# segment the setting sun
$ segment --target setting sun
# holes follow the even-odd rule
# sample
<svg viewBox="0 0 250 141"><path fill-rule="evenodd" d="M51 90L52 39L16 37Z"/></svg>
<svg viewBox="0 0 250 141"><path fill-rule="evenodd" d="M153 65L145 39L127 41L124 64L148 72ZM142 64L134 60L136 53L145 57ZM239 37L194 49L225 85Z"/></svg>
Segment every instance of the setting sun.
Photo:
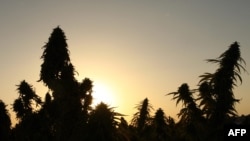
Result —
<svg viewBox="0 0 250 141"><path fill-rule="evenodd" d="M112 92L110 88L103 83L97 82L98 83L94 83L93 90L93 101L92 105L95 106L101 102L106 103L104 104L112 105L114 104L114 100L115 100Z"/></svg>

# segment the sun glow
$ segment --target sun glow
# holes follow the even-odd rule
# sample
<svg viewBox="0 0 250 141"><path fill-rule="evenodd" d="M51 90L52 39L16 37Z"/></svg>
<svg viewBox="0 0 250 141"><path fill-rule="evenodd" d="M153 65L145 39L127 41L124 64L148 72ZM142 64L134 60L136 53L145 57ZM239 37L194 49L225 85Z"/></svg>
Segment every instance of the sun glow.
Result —
<svg viewBox="0 0 250 141"><path fill-rule="evenodd" d="M93 101L92 105L95 106L101 102L102 102L109 105L113 105L115 101L113 100L115 100L112 92L109 88L109 87L102 83L94 83L93 90Z"/></svg>

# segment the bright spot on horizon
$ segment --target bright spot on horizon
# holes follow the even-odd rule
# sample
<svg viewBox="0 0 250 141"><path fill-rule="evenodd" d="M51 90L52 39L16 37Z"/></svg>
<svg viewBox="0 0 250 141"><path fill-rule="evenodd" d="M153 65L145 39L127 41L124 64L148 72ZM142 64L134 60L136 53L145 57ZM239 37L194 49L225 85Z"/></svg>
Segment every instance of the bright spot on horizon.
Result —
<svg viewBox="0 0 250 141"><path fill-rule="evenodd" d="M109 87L102 83L95 83L93 87L93 91L92 95L93 97L92 106L94 106L94 107L100 103L102 102L110 106L114 104L115 103L115 99L111 90Z"/></svg>

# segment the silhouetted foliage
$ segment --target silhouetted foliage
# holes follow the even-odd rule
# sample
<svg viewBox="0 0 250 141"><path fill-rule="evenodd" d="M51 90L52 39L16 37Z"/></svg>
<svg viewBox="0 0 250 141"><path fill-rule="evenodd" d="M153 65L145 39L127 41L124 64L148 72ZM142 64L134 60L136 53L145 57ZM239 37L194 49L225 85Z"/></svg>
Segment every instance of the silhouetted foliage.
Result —
<svg viewBox="0 0 250 141"><path fill-rule="evenodd" d="M152 121L153 135L153 139L151 140L160 141L164 141L169 140L171 135L170 132L170 128L168 126L168 122L167 124L168 120L167 117L166 117L164 112L160 107L156 112L154 117Z"/></svg>
<svg viewBox="0 0 250 141"><path fill-rule="evenodd" d="M108 105L104 104L105 103L101 103L96 106L96 108L91 112L90 117L88 123L88 128L86 140L97 141L116 141L118 136L116 128L118 125L118 120L117 116L122 116L122 115L113 111L113 108L109 108Z"/></svg>
<svg viewBox="0 0 250 141"><path fill-rule="evenodd" d="M52 102L52 98L50 94L48 93L46 93L45 98L45 104L50 104Z"/></svg>
<svg viewBox="0 0 250 141"><path fill-rule="evenodd" d="M93 86L92 82L93 83L89 78L85 78L80 85L80 97L84 98L83 105L83 112L86 114L88 114L88 111L91 110L90 104L91 106L93 98L92 95L92 90Z"/></svg>
<svg viewBox="0 0 250 141"><path fill-rule="evenodd" d="M249 125L249 115L238 117L235 108L235 103L240 101L234 97L233 89L236 85L237 80L242 81L240 74L242 70L246 71L242 64L246 62L241 58L239 46L237 42L233 43L225 52L216 59L209 59L206 61L219 64L219 68L213 73L206 73L200 76L201 79L197 89L190 90L188 84L184 83L180 86L176 92L168 93L173 96L173 100L176 100L176 105L182 102L182 108L178 114L180 120L176 123L172 117L166 116L162 108L157 109L153 117L151 115L152 107L147 97L136 106L137 112L133 115L130 126L120 113L116 112L106 104L102 102L95 107L91 106L93 99L92 95L93 81L86 77L79 83L75 77L76 71L70 59L66 37L63 30L59 27L53 29L47 43L43 47L44 50L41 58L44 62L41 64L40 77L39 81L42 81L48 89L43 102L35 92L32 85L23 80L17 87L19 96L15 99L12 107L18 120L17 124L11 128L11 121L5 104L0 99L0 140L9 141L84 141L175 141L193 141L208 140L218 141L223 139L221 134L223 125L230 123ZM198 96L193 95L198 93Z"/></svg>
<svg viewBox="0 0 250 141"><path fill-rule="evenodd" d="M48 43L44 46L44 50L45 49L41 58L42 58L44 62L43 63L41 66L40 77L40 81L42 80L50 89L54 89L54 82L55 84L57 79L58 80L62 79L63 74L64 76L63 72L67 71L71 73L73 72L73 66L71 65L68 51L67 47L66 38L64 33L62 29L58 26L58 27L54 29L50 37Z"/></svg>
<svg viewBox="0 0 250 141"><path fill-rule="evenodd" d="M118 126L117 133L118 133L117 140L120 141L129 141L134 140L133 137L134 139L134 135L130 129L128 124L126 120L122 117L120 118L120 122Z"/></svg>
<svg viewBox="0 0 250 141"><path fill-rule="evenodd" d="M138 111L138 112L135 113L131 121L131 125L132 125L136 128L139 133L142 133L145 129L150 123L151 120L150 111L153 109L147 98L145 98L140 104L136 106L136 107Z"/></svg>
<svg viewBox="0 0 250 141"><path fill-rule="evenodd" d="M34 106L32 108L32 105L34 105L39 106L42 102L40 98L34 91L32 88L33 87L26 82L27 81L23 81L25 80L21 81L20 85L16 85L18 86L17 90L18 90L19 95L18 99L15 100L13 106L13 110L16 112L17 118L21 119L28 115L32 113L34 109Z"/></svg>
<svg viewBox="0 0 250 141"><path fill-rule="evenodd" d="M87 119L92 101L92 81L86 77L82 83L77 82L74 76L75 72L76 72L74 67L70 61L69 53L68 48L66 41L66 37L63 31L59 26L53 30L48 42L44 47L44 51L42 56L43 62L41 66L40 77L40 81L42 80L45 84L52 92L53 99L50 103L50 109L54 110L46 110L53 112L48 112L49 116L55 122L53 122L54 134L55 140L69 140L73 138L77 131L78 127L76 126L83 126L87 121ZM83 129L82 127L78 129Z"/></svg>
<svg viewBox="0 0 250 141"><path fill-rule="evenodd" d="M186 123L192 122L193 120L197 120L197 118L201 119L202 115L201 111L200 110L197 106L192 95L195 92L193 92L189 90L189 86L185 83L179 87L179 88L177 92L172 92L168 94L172 94L174 95L173 99L175 100L176 98L177 100L176 104L178 104L181 100L183 103L184 108L182 109L181 110L179 114L178 112L178 116L181 118L180 121Z"/></svg>
<svg viewBox="0 0 250 141"><path fill-rule="evenodd" d="M245 68L240 64L245 62L241 57L240 53L239 44L235 41L229 48L228 50L227 50L216 59L209 59L207 60L208 62L217 63L219 64L219 68L217 69L215 73L211 74L212 73L204 73L206 74L199 76L202 78L199 82L204 82L204 81L208 82L209 86L211 90L211 93L215 100L215 105L213 113L211 114L211 118L214 122L219 123L223 121L226 117L231 115L236 116L237 114L235 108L235 103L240 101L239 100L234 98L233 88L236 86L237 77L242 83L242 79L240 75L241 70L242 68L245 72Z"/></svg>
<svg viewBox="0 0 250 141"><path fill-rule="evenodd" d="M9 141L10 137L11 126L11 122L8 110L7 111L5 103L1 100L0 101L0 140L3 141Z"/></svg>
<svg viewBox="0 0 250 141"><path fill-rule="evenodd" d="M199 83L198 94L198 98L194 99L192 96L193 93L197 92L197 90L190 91L187 84L183 84L178 90L177 92L173 92L168 94L173 94L177 104L182 100L184 108L178 114L181 118L178 124L180 133L185 133L181 136L186 140L200 140L204 139L209 140L222 140L222 135L220 134L223 129L223 125L228 122L231 116L237 116L235 108L235 103L240 101L234 98L233 88L236 86L236 81L239 80L242 82L242 79L240 75L241 70L247 71L241 64L241 63L245 64L245 62L240 55L239 44L236 42L230 46L228 50L223 53L219 58L215 59L208 59L207 62L218 63L219 67L215 73L206 73L200 76L201 78ZM197 106L196 101L200 101L199 106Z"/></svg>
<svg viewBox="0 0 250 141"><path fill-rule="evenodd" d="M197 101L200 100L199 108L200 107L201 107L203 115L204 115L206 119L210 119L215 109L215 105L216 101L215 98L212 93L212 89L210 85L209 86L208 82L205 81L201 83L199 87L199 94L197 100Z"/></svg>
<svg viewBox="0 0 250 141"><path fill-rule="evenodd" d="M203 121L202 112L197 106L193 97L193 95L194 91L189 90L189 86L185 83L179 87L177 92L172 92L167 95L172 94L174 95L173 99L177 99L176 105L177 104L181 101L183 102L184 109L183 107L178 114L178 117L180 117L180 122L179 120L180 126L180 136L186 140L194 141L195 140L199 140L199 137L201 129L198 129L201 122Z"/></svg>

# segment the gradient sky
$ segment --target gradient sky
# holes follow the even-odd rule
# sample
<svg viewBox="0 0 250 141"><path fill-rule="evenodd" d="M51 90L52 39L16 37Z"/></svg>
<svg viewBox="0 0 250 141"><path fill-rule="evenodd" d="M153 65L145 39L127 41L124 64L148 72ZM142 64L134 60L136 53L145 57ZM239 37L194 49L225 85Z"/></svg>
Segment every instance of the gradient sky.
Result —
<svg viewBox="0 0 250 141"><path fill-rule="evenodd" d="M103 87L108 93L103 93L105 97L112 97L110 104L118 112L128 115L127 119L136 112L135 105L147 97L155 109L163 108L166 114L175 118L181 107L176 107L175 101L171 101L172 96L164 96L170 92L176 91L182 83L188 83L191 89L196 89L199 81L199 76L205 72L214 72L218 67L214 64L206 63L205 59L215 58L228 49L229 45L235 41L240 42L242 55L247 64L246 69L250 72L250 26L250 0L244 0L165 0L77 0L57 0L32 1L28 0L5 0L0 2L0 78L0 98L7 104L9 109L18 95L15 87L24 79L33 86L38 94L43 97L47 90L42 83L38 83L41 61L40 57L43 51L41 47L45 45L53 29L59 25L65 32L70 52L71 60L79 74L75 76L80 82L85 76L94 81L95 87ZM239 114L249 114L250 90L250 75L242 72L243 84L235 88L235 97L241 99L241 103L236 105Z"/></svg>

